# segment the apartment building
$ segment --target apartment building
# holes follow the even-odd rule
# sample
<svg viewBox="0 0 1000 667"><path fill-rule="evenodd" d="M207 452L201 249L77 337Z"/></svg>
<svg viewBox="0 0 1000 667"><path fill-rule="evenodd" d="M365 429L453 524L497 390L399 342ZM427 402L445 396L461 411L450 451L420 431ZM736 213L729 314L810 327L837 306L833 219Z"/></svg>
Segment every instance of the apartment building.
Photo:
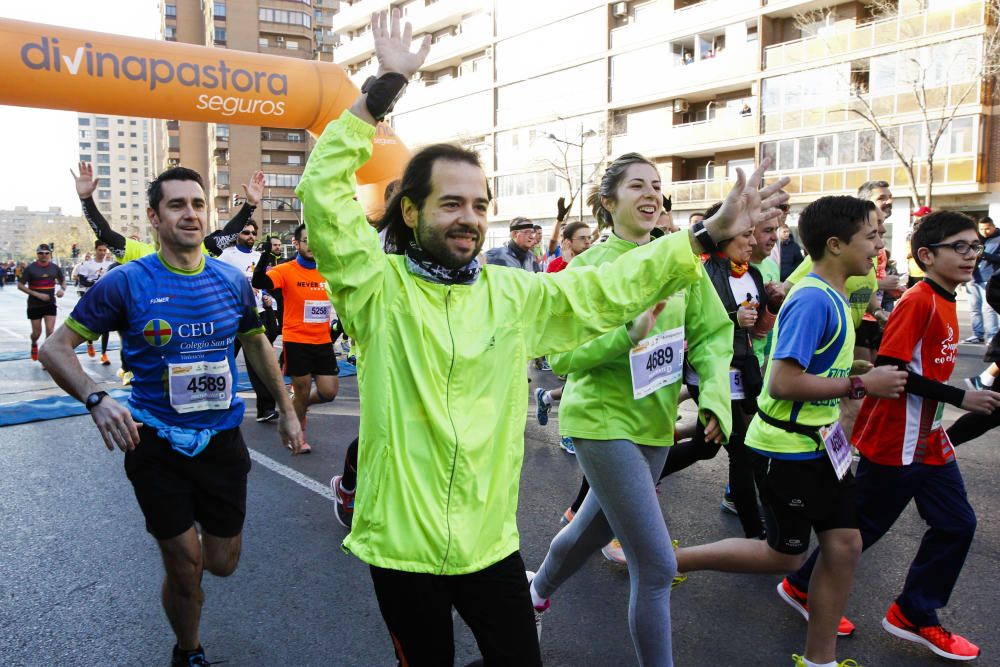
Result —
<svg viewBox="0 0 1000 667"><path fill-rule="evenodd" d="M34 211L25 206L17 206L11 210L0 210L0 261L15 260L35 260L38 243L55 244L54 258L62 263L71 262L72 244L78 244L81 258L85 252L93 249L94 237L87 224L80 215L65 215L60 207L51 207L45 211Z"/></svg>
<svg viewBox="0 0 1000 667"><path fill-rule="evenodd" d="M260 169L265 173L265 198L255 217L264 234L288 235L300 219L301 206L294 193L313 142L305 130L168 120L160 124L159 133L163 138L165 161L164 167L180 164L199 171L205 180L206 191L213 202L211 225L216 226L235 214L243 196L241 184L247 183L255 170ZM297 58L331 60L335 34L328 28L337 0L165 0L161 5L163 36L166 40Z"/></svg>
<svg viewBox="0 0 1000 667"><path fill-rule="evenodd" d="M78 143L80 160L93 163L95 175L100 181L94 195L95 203L112 227L122 233L133 227L137 229L141 239L147 242L151 239L146 210L147 206L146 189L153 177L152 166L155 160L155 140L150 130L154 122L147 119L80 113L78 117Z"/></svg>
<svg viewBox="0 0 1000 667"><path fill-rule="evenodd" d="M580 181L593 182L603 161L631 150L644 153L658 164L678 222L722 198L736 167L747 167L765 155L775 158L775 172L790 176L793 213L819 195L853 193L860 183L874 178L889 181L898 200L888 229L897 254L905 242L905 232L893 234L894 224L908 226L910 182L888 144L850 109L860 104L858 93L875 109L888 132L915 154L927 149L907 70L908 62L925 62L929 105L955 111L955 117L936 150L934 204L981 214L990 209L1000 182L1000 157L988 149L996 131L987 87L979 84L963 99L973 67L950 69L939 65L979 59L987 24L984 0L899 0L895 17L875 16L867 3L805 0L464 0L393 0L419 34L433 34L432 54L389 120L411 147L444 140L460 142L481 154L496 196L490 244L506 238L505 222L518 214L551 224L557 197L578 191ZM373 72L373 46L367 17L388 3L384 0L341 1L329 27L340 37L333 56L359 83ZM920 182L927 182L926 167L917 169Z"/></svg>

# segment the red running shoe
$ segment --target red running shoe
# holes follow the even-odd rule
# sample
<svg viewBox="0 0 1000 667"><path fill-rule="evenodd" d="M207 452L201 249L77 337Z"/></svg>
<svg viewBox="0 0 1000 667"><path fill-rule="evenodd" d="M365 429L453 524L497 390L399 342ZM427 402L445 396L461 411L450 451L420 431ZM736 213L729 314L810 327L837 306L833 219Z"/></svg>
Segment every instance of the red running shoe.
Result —
<svg viewBox="0 0 1000 667"><path fill-rule="evenodd" d="M788 579L784 578L777 587L777 593L786 603L802 615L807 621L809 620L808 599L808 594L802 591L790 583ZM839 623L837 631L838 636L849 636L853 634L856 628L854 624L848 619L842 616Z"/></svg>
<svg viewBox="0 0 1000 667"><path fill-rule="evenodd" d="M882 622L883 628L891 634L902 639L920 644L928 648L935 654L948 659L960 661L968 661L977 658L980 653L979 647L960 636L946 630L940 625L919 627L908 621L902 613L897 603L893 602Z"/></svg>
<svg viewBox="0 0 1000 667"><path fill-rule="evenodd" d="M36 343L32 343L31 348L31 357L32 361L38 361L38 347Z"/></svg>

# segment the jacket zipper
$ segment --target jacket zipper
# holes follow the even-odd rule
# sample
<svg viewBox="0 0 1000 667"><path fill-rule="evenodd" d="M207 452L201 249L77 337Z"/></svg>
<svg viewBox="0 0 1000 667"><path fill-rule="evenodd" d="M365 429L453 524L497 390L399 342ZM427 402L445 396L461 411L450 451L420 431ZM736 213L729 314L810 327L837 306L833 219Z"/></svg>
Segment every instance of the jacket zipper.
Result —
<svg viewBox="0 0 1000 667"><path fill-rule="evenodd" d="M445 515L448 539L442 565L439 573L444 574L449 555L452 538L452 533L450 523L450 506L459 446L456 427L452 416L450 398L452 376L455 364L455 345L454 336L450 320L450 299L452 291L450 287L445 298L446 314L446 321L451 344L451 359L446 384L446 407L454 438L454 451L448 487Z"/></svg>

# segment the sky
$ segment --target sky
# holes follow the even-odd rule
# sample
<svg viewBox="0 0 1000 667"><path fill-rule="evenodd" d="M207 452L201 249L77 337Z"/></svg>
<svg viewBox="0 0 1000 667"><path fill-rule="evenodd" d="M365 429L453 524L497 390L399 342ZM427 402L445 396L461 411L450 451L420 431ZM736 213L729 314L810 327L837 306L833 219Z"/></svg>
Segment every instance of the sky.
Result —
<svg viewBox="0 0 1000 667"><path fill-rule="evenodd" d="M78 161L76 112L0 106L0 189L0 210L11 209L19 205L42 211L57 205L67 214L80 214L80 206L69 171L75 169ZM159 31L159 10L157 0L45 0L41 2L26 0L0 0L0 19L14 19L145 38L156 38ZM0 73L7 66L0 62Z"/></svg>

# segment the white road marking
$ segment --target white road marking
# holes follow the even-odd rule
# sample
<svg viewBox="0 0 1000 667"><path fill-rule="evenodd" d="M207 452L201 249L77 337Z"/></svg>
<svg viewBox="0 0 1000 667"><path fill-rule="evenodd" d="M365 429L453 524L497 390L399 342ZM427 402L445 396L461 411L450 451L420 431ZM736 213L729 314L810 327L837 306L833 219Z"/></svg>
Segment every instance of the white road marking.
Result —
<svg viewBox="0 0 1000 667"><path fill-rule="evenodd" d="M276 461L268 456L257 451L249 447L248 449L252 460L257 463L296 483L305 488L331 501L335 502L336 500L328 485L325 485L287 466Z"/></svg>
<svg viewBox="0 0 1000 667"><path fill-rule="evenodd" d="M20 334L13 331L5 327L0 327L0 331L2 331L15 338L22 339L27 339L29 336L25 334Z"/></svg>

